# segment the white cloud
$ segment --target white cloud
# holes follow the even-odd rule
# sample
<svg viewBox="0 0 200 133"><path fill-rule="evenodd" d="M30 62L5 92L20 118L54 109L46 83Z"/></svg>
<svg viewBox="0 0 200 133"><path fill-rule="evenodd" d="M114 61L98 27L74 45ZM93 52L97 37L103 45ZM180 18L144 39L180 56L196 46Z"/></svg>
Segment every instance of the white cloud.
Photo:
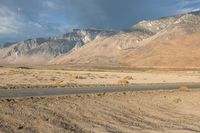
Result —
<svg viewBox="0 0 200 133"><path fill-rule="evenodd" d="M18 37L23 36L27 37L27 36L31 37L40 36L40 35L42 36L46 34L47 29L42 25L38 22L36 21L32 21L27 18L26 18L19 12L19 8L16 9L16 11L10 9L6 7L1 5L0 8L0 38L1 40L3 36L11 36ZM20 7L20 11L22 10Z"/></svg>
<svg viewBox="0 0 200 133"><path fill-rule="evenodd" d="M40 23L36 22L29 21L28 25L29 24L31 26L35 27L36 28L43 29L44 28Z"/></svg>
<svg viewBox="0 0 200 133"><path fill-rule="evenodd" d="M200 10L199 5L200 7L200 0L183 0L185 1L181 2L177 5L177 10L178 8L177 13L184 13L196 11Z"/></svg>
<svg viewBox="0 0 200 133"><path fill-rule="evenodd" d="M65 33L72 30L73 29L78 28L78 25L73 25L66 24L62 25L55 27L55 30L57 30L61 33Z"/></svg>
<svg viewBox="0 0 200 133"><path fill-rule="evenodd" d="M5 7L1 6L0 7L0 34L7 34L18 33L20 28L23 24L20 22L20 18L19 18L18 14L17 14L14 12L13 12Z"/></svg>
<svg viewBox="0 0 200 133"><path fill-rule="evenodd" d="M19 13L22 9L18 7L17 9Z"/></svg>
<svg viewBox="0 0 200 133"><path fill-rule="evenodd" d="M190 12L199 11L200 9L200 8L185 8L178 10L178 13L186 13Z"/></svg>
<svg viewBox="0 0 200 133"><path fill-rule="evenodd" d="M49 7L51 9L55 9L53 10L58 9L58 7L54 2L50 1L45 1L44 0L43 5Z"/></svg>

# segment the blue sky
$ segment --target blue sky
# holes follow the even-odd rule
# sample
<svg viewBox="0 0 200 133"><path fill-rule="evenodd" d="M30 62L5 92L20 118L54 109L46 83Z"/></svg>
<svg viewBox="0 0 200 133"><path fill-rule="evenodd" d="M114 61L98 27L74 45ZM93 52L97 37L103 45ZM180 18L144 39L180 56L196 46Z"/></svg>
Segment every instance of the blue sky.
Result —
<svg viewBox="0 0 200 133"><path fill-rule="evenodd" d="M94 28L125 29L138 22L145 19L155 19L160 17L173 15L193 11L200 9L200 0L0 0L0 43L15 41L31 38L40 37L45 37L53 35L59 35L69 31L74 28Z"/></svg>

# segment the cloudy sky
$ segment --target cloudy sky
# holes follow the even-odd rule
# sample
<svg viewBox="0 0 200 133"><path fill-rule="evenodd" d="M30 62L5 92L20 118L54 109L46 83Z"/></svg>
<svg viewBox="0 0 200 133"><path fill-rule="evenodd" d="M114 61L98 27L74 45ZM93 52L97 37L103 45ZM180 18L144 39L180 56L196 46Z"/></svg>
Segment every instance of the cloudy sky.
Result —
<svg viewBox="0 0 200 133"><path fill-rule="evenodd" d="M121 29L125 29L138 22L145 19L153 19L165 16L173 15L183 13L200 9L200 0L0 0L0 43L14 41L31 38L40 37L44 37L54 35L59 35L69 31L74 28L98 28Z"/></svg>

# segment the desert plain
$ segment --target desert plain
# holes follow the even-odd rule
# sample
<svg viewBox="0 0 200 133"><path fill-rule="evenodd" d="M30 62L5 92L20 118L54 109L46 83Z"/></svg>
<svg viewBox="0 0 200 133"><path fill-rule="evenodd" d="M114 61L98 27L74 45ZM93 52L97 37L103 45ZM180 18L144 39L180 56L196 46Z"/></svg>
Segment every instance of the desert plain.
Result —
<svg viewBox="0 0 200 133"><path fill-rule="evenodd" d="M191 133L200 132L200 90L196 89L182 90L177 88L177 90L161 90L159 91L149 91L113 93L85 94L79 94L63 96L41 97L17 98L0 98L0 132L6 133L15 132L25 133L30 132L36 133L45 132L51 133L56 132L67 133L65 132L84 133L117 133ZM0 89L5 89L38 88L36 89L45 88L67 88L91 86L128 86L140 84L149 84L196 83L200 82L200 71L196 70L186 70L182 71L170 70L132 70L128 71L112 70L100 70L50 69L39 68L19 67L0 67ZM121 81L128 81L126 82L119 82Z"/></svg>
<svg viewBox="0 0 200 133"><path fill-rule="evenodd" d="M196 70L179 70L181 71L173 70L158 70L154 69L136 70L120 71L122 70L99 70L93 69L89 70L63 69L65 70L59 69L38 68L20 67L0 67L0 89L7 89L30 88L64 88L71 87L94 86L92 87L98 86L102 86L125 85L132 85L155 84L165 84L188 83L196 83L200 82L200 71Z"/></svg>

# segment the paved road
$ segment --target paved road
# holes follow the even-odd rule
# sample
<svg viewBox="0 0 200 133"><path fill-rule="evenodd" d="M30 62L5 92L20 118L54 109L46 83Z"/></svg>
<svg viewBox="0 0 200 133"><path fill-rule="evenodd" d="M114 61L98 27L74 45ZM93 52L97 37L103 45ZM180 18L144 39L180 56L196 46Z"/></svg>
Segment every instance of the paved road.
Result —
<svg viewBox="0 0 200 133"><path fill-rule="evenodd" d="M138 91L159 90L171 90L176 89L183 85L185 85L192 89L199 88L200 88L200 83L198 84L180 84L162 85L144 85L126 86L110 87L106 87L86 88L55 88L37 89L26 89L8 90L0 90L0 98L10 98L29 97L38 97L43 96L41 97L52 96L60 96L65 95L80 94L99 93L118 92Z"/></svg>

